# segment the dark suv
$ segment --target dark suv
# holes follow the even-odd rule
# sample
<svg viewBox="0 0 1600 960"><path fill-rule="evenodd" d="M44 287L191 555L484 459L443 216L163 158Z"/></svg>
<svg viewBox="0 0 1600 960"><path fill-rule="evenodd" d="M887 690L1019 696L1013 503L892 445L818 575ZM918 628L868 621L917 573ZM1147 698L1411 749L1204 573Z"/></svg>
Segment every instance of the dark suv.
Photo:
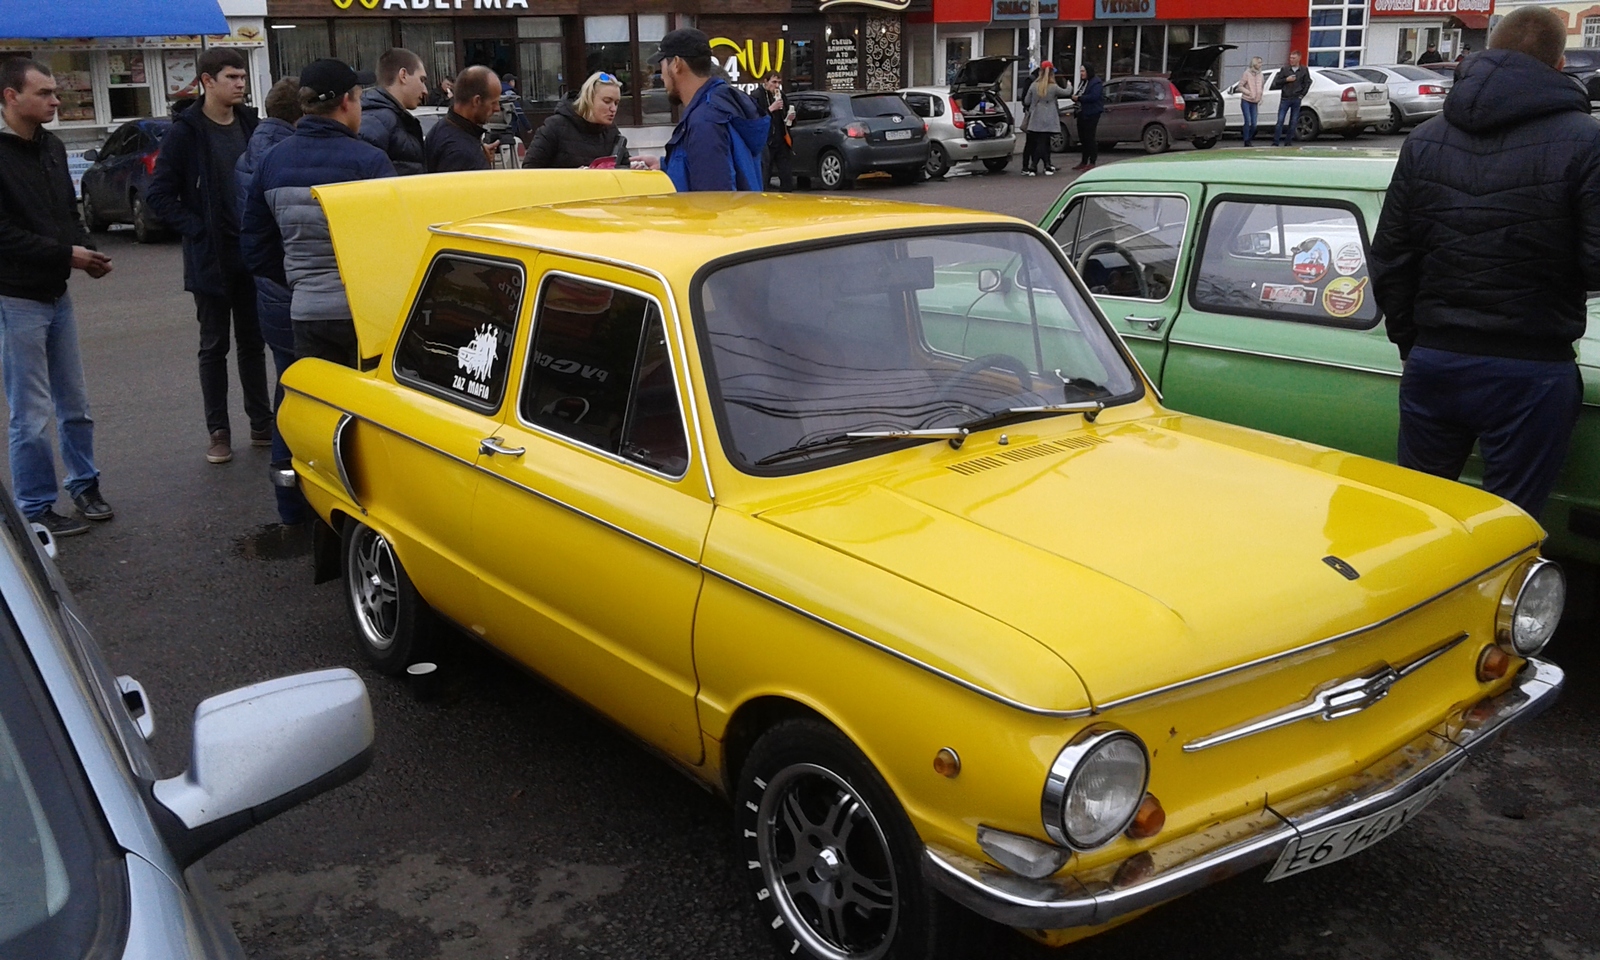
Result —
<svg viewBox="0 0 1600 960"><path fill-rule="evenodd" d="M112 223L132 223L136 242L147 243L167 235L166 227L148 208L144 200L162 138L170 126L168 119L144 119L125 123L112 132L100 149L85 151L84 158L92 163L81 178L82 214L85 226L90 232L102 232Z"/></svg>
<svg viewBox="0 0 1600 960"><path fill-rule="evenodd" d="M929 149L926 123L895 93L849 93L808 91L789 95L796 119L790 130L793 143L795 173L805 187L815 178L827 189L848 189L859 175L872 171L888 171L897 182L910 183L924 179Z"/></svg>

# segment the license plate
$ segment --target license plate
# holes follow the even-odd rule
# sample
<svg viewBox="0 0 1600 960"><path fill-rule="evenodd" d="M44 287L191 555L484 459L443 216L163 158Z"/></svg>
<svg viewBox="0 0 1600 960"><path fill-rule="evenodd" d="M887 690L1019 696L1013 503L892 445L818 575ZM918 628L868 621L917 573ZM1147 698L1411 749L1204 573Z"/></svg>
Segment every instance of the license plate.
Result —
<svg viewBox="0 0 1600 960"><path fill-rule="evenodd" d="M1454 769L1415 797L1357 821L1315 832L1290 842L1265 880L1271 882L1334 863L1364 851L1410 822L1417 814L1437 797Z"/></svg>
<svg viewBox="0 0 1600 960"><path fill-rule="evenodd" d="M886 133L885 140L910 140L914 132L909 130L891 130Z"/></svg>
<svg viewBox="0 0 1600 960"><path fill-rule="evenodd" d="M1383 97L1383 91L1369 91L1364 93L1364 98L1368 100L1377 100Z"/></svg>

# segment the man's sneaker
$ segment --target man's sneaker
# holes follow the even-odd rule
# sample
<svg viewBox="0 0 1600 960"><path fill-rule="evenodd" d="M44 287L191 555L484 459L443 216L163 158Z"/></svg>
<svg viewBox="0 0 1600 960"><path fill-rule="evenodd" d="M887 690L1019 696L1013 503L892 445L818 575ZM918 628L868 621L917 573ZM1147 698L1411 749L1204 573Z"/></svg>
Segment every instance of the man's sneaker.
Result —
<svg viewBox="0 0 1600 960"><path fill-rule="evenodd" d="M273 442L273 434L270 426L259 429L252 428L250 432L251 445L254 447L270 447Z"/></svg>
<svg viewBox="0 0 1600 960"><path fill-rule="evenodd" d="M31 523L39 524L49 531L55 538L69 537L86 533L90 530L90 524L84 520L74 517L63 516L48 508L43 512L28 518Z"/></svg>
<svg viewBox="0 0 1600 960"><path fill-rule="evenodd" d="M1032 177L1036 175L1034 171L1029 169L1025 169L1021 172L1023 176Z"/></svg>
<svg viewBox="0 0 1600 960"><path fill-rule="evenodd" d="M103 497L97 482L72 498L83 518L93 521L104 521L109 520L115 515L112 508Z"/></svg>
<svg viewBox="0 0 1600 960"><path fill-rule="evenodd" d="M233 457L231 449L231 436L229 430L219 430L211 433L209 446L206 455L207 461L213 464L220 464L229 462Z"/></svg>

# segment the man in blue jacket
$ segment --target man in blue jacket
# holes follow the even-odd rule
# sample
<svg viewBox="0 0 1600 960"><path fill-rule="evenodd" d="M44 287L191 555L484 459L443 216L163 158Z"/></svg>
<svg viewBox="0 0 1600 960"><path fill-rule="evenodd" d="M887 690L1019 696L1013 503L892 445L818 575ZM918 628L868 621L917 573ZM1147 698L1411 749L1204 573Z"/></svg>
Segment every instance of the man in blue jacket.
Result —
<svg viewBox="0 0 1600 960"><path fill-rule="evenodd" d="M256 276L272 278L290 289L290 314L297 358L318 357L356 368L359 361L353 319L335 257L327 217L310 189L323 184L396 176L394 165L381 150L359 139L362 76L339 60L318 60L301 71L300 103L304 113L291 136L263 155L252 182L244 211L241 239L245 263Z"/></svg>
<svg viewBox="0 0 1600 960"><path fill-rule="evenodd" d="M669 31L648 63L659 68L670 101L685 105L679 122L666 145L664 169L679 191L758 191L762 189L761 157L771 125L753 101L720 77L712 77L712 53L708 37L702 31L687 28Z"/></svg>

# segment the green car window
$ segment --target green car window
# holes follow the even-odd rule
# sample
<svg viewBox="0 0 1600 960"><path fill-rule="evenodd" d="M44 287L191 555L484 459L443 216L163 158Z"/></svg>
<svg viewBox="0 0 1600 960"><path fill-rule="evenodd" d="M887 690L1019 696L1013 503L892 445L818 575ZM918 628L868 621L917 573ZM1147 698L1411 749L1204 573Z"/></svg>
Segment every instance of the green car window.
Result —
<svg viewBox="0 0 1600 960"><path fill-rule="evenodd" d="M1053 233L1093 294L1151 301L1165 301L1172 289L1189 215L1188 199L1181 195L1088 195L1074 203Z"/></svg>
<svg viewBox="0 0 1600 960"><path fill-rule="evenodd" d="M1366 238L1358 213L1349 206L1222 198L1211 207L1203 230L1201 252L1190 295L1194 307L1219 313L1310 322L1367 329L1378 321L1378 309L1371 293L1366 260Z"/></svg>

